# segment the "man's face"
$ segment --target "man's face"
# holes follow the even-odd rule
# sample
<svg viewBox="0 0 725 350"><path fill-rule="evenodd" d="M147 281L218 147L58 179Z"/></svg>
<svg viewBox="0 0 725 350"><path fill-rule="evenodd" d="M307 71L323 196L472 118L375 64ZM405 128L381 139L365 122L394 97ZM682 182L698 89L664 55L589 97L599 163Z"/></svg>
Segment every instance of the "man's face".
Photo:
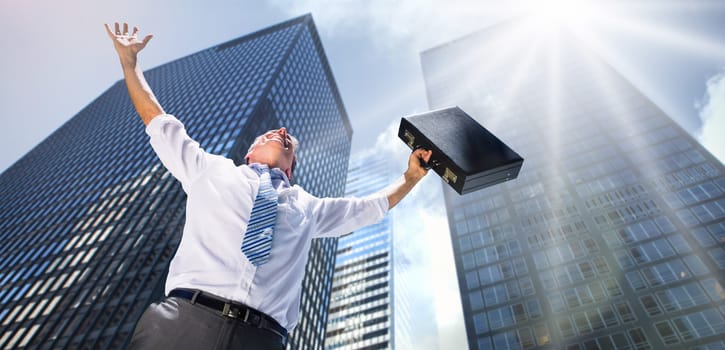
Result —
<svg viewBox="0 0 725 350"><path fill-rule="evenodd" d="M286 173L287 177L291 179L292 173L292 165L294 161L296 149L291 136L287 134L286 128L283 127L279 129L271 130L260 136L255 140L255 144L245 157L248 163L255 163L265 164L272 168L279 168Z"/></svg>

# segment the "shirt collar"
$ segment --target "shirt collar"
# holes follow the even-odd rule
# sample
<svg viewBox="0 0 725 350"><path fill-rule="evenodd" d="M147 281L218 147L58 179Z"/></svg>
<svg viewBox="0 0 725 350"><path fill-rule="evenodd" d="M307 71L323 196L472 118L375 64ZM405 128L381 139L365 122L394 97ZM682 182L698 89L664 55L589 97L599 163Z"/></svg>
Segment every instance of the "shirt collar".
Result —
<svg viewBox="0 0 725 350"><path fill-rule="evenodd" d="M277 168L273 168L269 170L270 174L270 178L273 182L276 180L284 182L285 186L290 188L290 182L286 175L281 169ZM268 165L259 163L252 163L247 165L252 169L259 175L261 175L264 169L269 169Z"/></svg>

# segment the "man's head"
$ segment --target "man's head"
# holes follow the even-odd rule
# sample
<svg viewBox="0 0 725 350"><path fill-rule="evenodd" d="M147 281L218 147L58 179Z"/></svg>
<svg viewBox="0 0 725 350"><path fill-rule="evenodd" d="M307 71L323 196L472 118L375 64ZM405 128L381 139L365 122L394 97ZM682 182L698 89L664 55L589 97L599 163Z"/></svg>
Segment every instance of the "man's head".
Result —
<svg viewBox="0 0 725 350"><path fill-rule="evenodd" d="M296 163L296 154L299 144L298 140L292 135L287 134L286 128L282 128L268 131L262 135L257 137L249 149L245 159L247 163L255 163L265 164L272 168L280 168L291 180Z"/></svg>

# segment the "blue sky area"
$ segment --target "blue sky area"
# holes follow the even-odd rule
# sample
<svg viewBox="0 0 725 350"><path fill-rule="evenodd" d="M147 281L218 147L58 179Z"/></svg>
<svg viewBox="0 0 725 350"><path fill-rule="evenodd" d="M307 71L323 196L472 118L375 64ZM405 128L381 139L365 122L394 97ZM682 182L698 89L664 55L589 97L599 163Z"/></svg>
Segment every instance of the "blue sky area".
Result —
<svg viewBox="0 0 725 350"><path fill-rule="evenodd" d="M124 21L139 25L142 33L153 33L155 37L141 56L143 67L149 68L305 13L313 15L355 131L353 151L361 150L389 124L404 115L425 110L427 106L419 59L420 51L528 10L530 1L479 1L385 0L345 1L334 0L210 1L132 1L111 3L82 0L55 1L41 0L32 2L1 0L0 5L0 29L4 34L4 53L0 58L1 93L0 98L0 150L0 170L4 170L46 137L122 76L115 55L102 27L103 22ZM705 99L708 81L725 70L725 3L721 1L686 1L632 1L627 11L635 21L647 24L642 30L611 24L599 32L614 57L612 63L693 135L701 131L702 122L697 104Z"/></svg>

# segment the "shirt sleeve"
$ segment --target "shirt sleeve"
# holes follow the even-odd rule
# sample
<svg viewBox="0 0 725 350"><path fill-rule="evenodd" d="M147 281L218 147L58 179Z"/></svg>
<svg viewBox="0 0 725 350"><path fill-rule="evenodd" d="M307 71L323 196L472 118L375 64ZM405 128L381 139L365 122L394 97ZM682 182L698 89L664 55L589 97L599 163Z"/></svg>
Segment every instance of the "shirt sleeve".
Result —
<svg viewBox="0 0 725 350"><path fill-rule="evenodd" d="M146 132L150 137L150 144L160 159L162 163L177 180L181 183L183 188L187 192L193 182L197 177L207 166L209 155L200 147L198 143L189 137L183 125L178 119L171 115L164 114L153 118L146 128Z"/></svg>
<svg viewBox="0 0 725 350"><path fill-rule="evenodd" d="M313 237L332 237L339 236L378 222L384 218L388 211L388 201L386 196L382 194L375 194L370 196L361 198L327 198L317 199L310 214L315 224L315 229L313 232Z"/></svg>

